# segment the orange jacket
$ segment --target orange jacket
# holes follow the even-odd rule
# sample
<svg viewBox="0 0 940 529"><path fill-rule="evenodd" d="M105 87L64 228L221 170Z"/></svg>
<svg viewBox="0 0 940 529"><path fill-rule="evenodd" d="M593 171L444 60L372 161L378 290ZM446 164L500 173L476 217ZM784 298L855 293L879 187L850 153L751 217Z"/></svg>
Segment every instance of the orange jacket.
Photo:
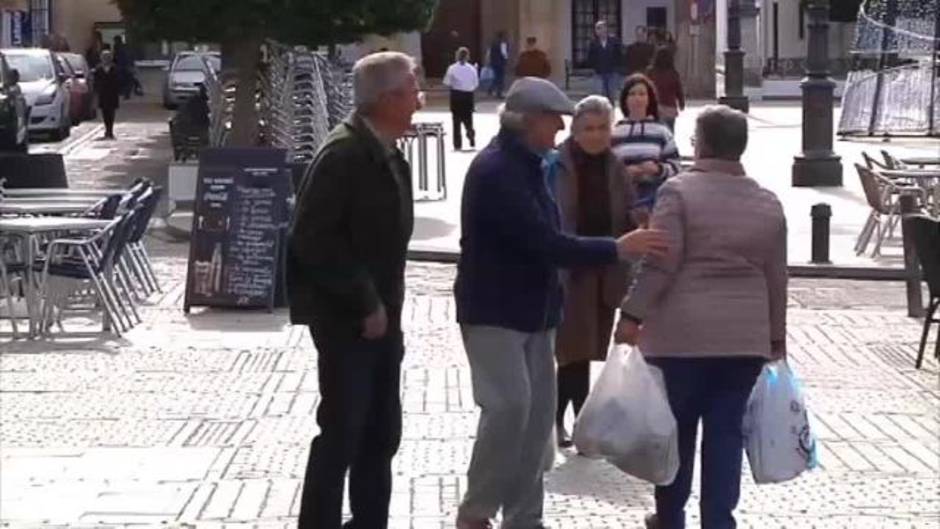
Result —
<svg viewBox="0 0 940 529"><path fill-rule="evenodd" d="M515 70L515 75L518 77L530 76L544 78L550 77L551 73L551 65L545 52L538 49L533 49L522 52L519 57Z"/></svg>

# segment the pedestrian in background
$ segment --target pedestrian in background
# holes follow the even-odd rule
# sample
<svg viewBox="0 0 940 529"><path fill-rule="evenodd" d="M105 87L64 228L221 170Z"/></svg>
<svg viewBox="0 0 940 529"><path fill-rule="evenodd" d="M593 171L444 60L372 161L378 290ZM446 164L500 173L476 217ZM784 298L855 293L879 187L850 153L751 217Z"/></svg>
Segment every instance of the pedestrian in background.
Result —
<svg viewBox="0 0 940 529"><path fill-rule="evenodd" d="M776 195L748 177L740 161L748 140L747 116L725 106L715 106L704 109L696 121L695 163L691 170L667 181L660 189L651 224L668 232L672 244L667 258L654 257L646 260L622 306L616 341L636 345L650 363L663 371L669 403L678 425L679 471L672 485L655 487L656 514L646 518L648 529L684 529L686 504L691 492L698 426L702 421L701 522L702 529L727 529L736 527L733 512L739 500L744 433L741 427L746 404L764 363L786 355L787 267L787 229L783 209Z"/></svg>
<svg viewBox="0 0 940 529"><path fill-rule="evenodd" d="M660 119L668 126L671 132L675 132L675 122L679 113L685 108L685 100L680 76L674 65L674 54L668 47L661 47L656 50L653 62L646 74L656 87Z"/></svg>
<svg viewBox="0 0 940 529"><path fill-rule="evenodd" d="M666 242L657 231L639 230L618 239L607 237L578 237L561 231L558 209L546 180L545 155L554 150L556 133L565 127L561 116L575 111L567 96L550 81L527 76L513 83L500 114L501 132L473 161L465 179L462 204L461 251L455 288L457 315L471 369L474 398L482 411L469 469L466 493L458 510L458 529L485 529L501 509L503 528L543 528L543 474L548 457L553 453L551 435L556 403L555 370L553 354L555 330L561 319L562 290L558 279L558 266L604 266L648 252L663 254Z"/></svg>
<svg viewBox="0 0 940 529"><path fill-rule="evenodd" d="M676 41L674 36L671 31L664 31L664 40L662 46L666 47L672 53L674 60L677 55L678 49Z"/></svg>
<svg viewBox="0 0 940 529"><path fill-rule="evenodd" d="M596 93L607 97L609 101L613 102L619 88L621 78L620 67L622 60L622 45L620 41L609 35L607 21L601 20L595 23L595 37L590 44L588 56L588 63L595 73Z"/></svg>
<svg viewBox="0 0 940 529"><path fill-rule="evenodd" d="M85 53L85 57L89 68L93 70L101 63L101 54L104 49L104 41L101 31L95 30L92 34L92 41Z"/></svg>
<svg viewBox="0 0 940 529"><path fill-rule="evenodd" d="M488 61L493 73L493 78L490 86L489 95L502 99L503 95L506 71L509 55L509 47L505 31L500 31L493 40L488 51Z"/></svg>
<svg viewBox="0 0 940 529"><path fill-rule="evenodd" d="M105 128L104 139L115 139L114 128L116 113L120 105L120 76L114 63L112 51L103 50L100 55L100 63L94 72L94 87Z"/></svg>
<svg viewBox="0 0 940 529"><path fill-rule="evenodd" d="M644 73L650 64L655 51L654 45L649 42L648 32L646 26L637 26L635 30L635 41L626 47L625 55L626 73L628 76L637 73Z"/></svg>
<svg viewBox="0 0 940 529"><path fill-rule="evenodd" d="M114 37L113 44L114 42L113 51L114 61L118 74L121 95L123 96L125 100L129 99L133 88L133 84L131 79L132 73L132 60L128 49L122 37L119 35Z"/></svg>
<svg viewBox="0 0 940 529"><path fill-rule="evenodd" d="M537 47L537 37L531 36L526 39L526 48L520 55L518 59L515 71L516 78L527 77L537 77L546 79L550 77L552 71L550 62L546 53Z"/></svg>
<svg viewBox="0 0 940 529"><path fill-rule="evenodd" d="M629 213L635 200L632 181L624 165L619 162L611 150L612 126L615 118L613 107L605 97L594 95L584 99L576 105L571 128L572 134L560 147L560 168L557 178L557 194L561 215L561 227L566 233L594 237L619 237L637 228ZM606 358L615 321L615 312L624 297L629 282L630 268L626 263L574 267L562 273L565 288L564 318L558 329L555 351L558 368L557 376L558 402L556 417L557 442L562 449L572 445L564 420L569 403L576 417L589 393L591 361L602 361Z"/></svg>
<svg viewBox="0 0 940 529"><path fill-rule="evenodd" d="M476 66L469 63L471 53L467 47L460 47L455 54L455 62L449 66L444 76L443 83L450 88L450 109L452 116L453 130L452 134L454 150L462 150L462 125L466 130L467 137L471 148L475 148L475 132L473 124L473 117L475 102L474 94L479 84L479 80Z"/></svg>
<svg viewBox="0 0 940 529"><path fill-rule="evenodd" d="M392 461L400 444L402 413L400 398L401 363L404 352L401 318L405 292L404 275L407 246L413 230L413 215L411 170L395 143L412 125L412 116L422 105L414 59L398 52L382 52L363 57L353 67L354 112L330 133L302 181L288 240L287 279L291 323L309 326L317 352L320 401L316 417L321 431L311 445L300 504L299 524L300 529L338 529L342 526L344 483L349 472L349 503L353 517L345 527L387 528L392 481Z"/></svg>
<svg viewBox="0 0 940 529"><path fill-rule="evenodd" d="M614 127L612 142L613 151L635 183L637 201L634 205L634 216L643 224L654 203L658 188L666 179L678 173L681 166L679 154L672 134L667 126L660 121L657 93L653 83L643 74L635 74L627 78L620 95L620 109L625 117Z"/></svg>

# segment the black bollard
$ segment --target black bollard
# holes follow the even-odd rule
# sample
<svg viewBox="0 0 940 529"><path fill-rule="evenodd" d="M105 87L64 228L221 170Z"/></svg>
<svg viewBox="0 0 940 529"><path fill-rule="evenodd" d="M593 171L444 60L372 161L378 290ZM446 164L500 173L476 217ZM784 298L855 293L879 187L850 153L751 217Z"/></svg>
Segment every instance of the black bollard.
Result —
<svg viewBox="0 0 940 529"><path fill-rule="evenodd" d="M831 207L827 204L821 203L812 206L811 210L812 226L812 234L811 263L816 264L830 264L829 254L830 238L830 218L832 214Z"/></svg>

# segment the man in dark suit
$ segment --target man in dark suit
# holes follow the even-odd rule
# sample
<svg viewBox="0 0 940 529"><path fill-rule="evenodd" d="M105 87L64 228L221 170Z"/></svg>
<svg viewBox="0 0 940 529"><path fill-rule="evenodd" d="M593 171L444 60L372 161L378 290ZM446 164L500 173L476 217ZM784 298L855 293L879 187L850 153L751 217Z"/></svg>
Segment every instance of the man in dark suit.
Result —
<svg viewBox="0 0 940 529"><path fill-rule="evenodd" d="M595 24L595 32L596 38L592 40L589 50L588 63L595 73L596 93L605 96L613 103L619 94L621 79L622 43L616 38L609 35L607 21L601 20Z"/></svg>
<svg viewBox="0 0 940 529"><path fill-rule="evenodd" d="M299 528L336 529L341 527L344 482L348 470L352 518L346 528L386 528L392 483L391 464L401 437L400 366L404 350L401 326L406 250L414 226L410 168L395 143L411 126L412 116L422 105L413 58L395 51L368 55L353 66L353 81L356 111L330 133L301 184L295 214L289 235L287 277L292 323L308 325L318 352L318 370L321 401L316 415L321 431L312 442L301 502Z"/></svg>

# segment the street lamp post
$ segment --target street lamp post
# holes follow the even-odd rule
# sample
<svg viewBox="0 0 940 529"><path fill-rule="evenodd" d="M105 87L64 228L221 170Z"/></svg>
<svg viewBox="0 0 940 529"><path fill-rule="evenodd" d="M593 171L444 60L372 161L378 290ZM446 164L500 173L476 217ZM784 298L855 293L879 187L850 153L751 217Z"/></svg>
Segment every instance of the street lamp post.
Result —
<svg viewBox="0 0 940 529"><path fill-rule="evenodd" d="M797 187L842 186L842 169L841 158L833 152L833 95L835 84L829 76L828 35L828 3L822 0L811 0L807 10L809 17L809 37L807 49L807 63L806 76L801 83L802 97L802 152L795 157L792 169L792 184Z"/></svg>
<svg viewBox="0 0 940 529"><path fill-rule="evenodd" d="M744 77L744 57L745 53L741 48L741 9L740 0L730 0L727 15L728 22L727 33L727 49L724 53L725 65L724 77L725 85L725 95L719 99L719 103L723 104L746 113L749 111L749 100L743 93Z"/></svg>

